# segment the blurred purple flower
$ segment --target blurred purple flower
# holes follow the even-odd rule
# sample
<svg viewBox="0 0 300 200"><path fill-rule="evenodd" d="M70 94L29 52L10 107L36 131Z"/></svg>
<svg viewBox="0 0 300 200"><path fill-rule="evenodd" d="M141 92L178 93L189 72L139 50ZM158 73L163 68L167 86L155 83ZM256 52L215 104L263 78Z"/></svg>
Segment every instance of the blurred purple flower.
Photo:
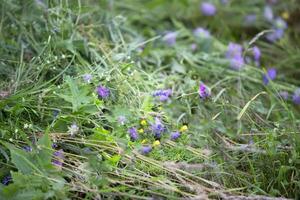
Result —
<svg viewBox="0 0 300 200"><path fill-rule="evenodd" d="M85 74L84 73L83 78L86 83L90 83L92 79L92 75L90 74Z"/></svg>
<svg viewBox="0 0 300 200"><path fill-rule="evenodd" d="M215 8L214 4L207 2L203 2L201 5L200 9L203 15L207 16L211 16L215 15L217 10L216 11L216 6Z"/></svg>
<svg viewBox="0 0 300 200"><path fill-rule="evenodd" d="M121 115L121 116L118 117L118 123L121 123L119 124L124 125L125 124L127 120L126 117Z"/></svg>
<svg viewBox="0 0 300 200"><path fill-rule="evenodd" d="M274 21L274 27L277 29L285 30L287 28L287 24L285 20L284 21L281 17L277 17Z"/></svg>
<svg viewBox="0 0 300 200"><path fill-rule="evenodd" d="M197 44L196 43L192 43L190 46L191 50L194 51L197 49Z"/></svg>
<svg viewBox="0 0 300 200"><path fill-rule="evenodd" d="M297 105L300 105L300 88L299 88L295 90L294 93L292 97L293 102Z"/></svg>
<svg viewBox="0 0 300 200"><path fill-rule="evenodd" d="M62 167L64 159L64 153L62 149L61 149L57 151L56 150L53 154L53 158L54 157L52 161L52 164L59 167Z"/></svg>
<svg viewBox="0 0 300 200"><path fill-rule="evenodd" d="M132 127L128 129L128 132L130 137L132 141L134 141L138 139L138 133L136 128L134 127Z"/></svg>
<svg viewBox="0 0 300 200"><path fill-rule="evenodd" d="M158 90L154 91L153 96L156 97L161 101L167 101L170 97L172 95L172 91L171 89L167 89L165 90Z"/></svg>
<svg viewBox="0 0 300 200"><path fill-rule="evenodd" d="M279 39L283 37L284 33L284 30L280 29L275 29L274 32L268 33L266 36L267 40L271 41L269 42L274 42Z"/></svg>
<svg viewBox="0 0 300 200"><path fill-rule="evenodd" d="M256 46L254 46L252 50L253 56L255 61L258 62L260 61L261 53L260 49Z"/></svg>
<svg viewBox="0 0 300 200"><path fill-rule="evenodd" d="M231 68L235 70L240 70L244 65L244 59L242 55L243 49L241 45L234 43L229 43L226 54L226 58L229 59Z"/></svg>
<svg viewBox="0 0 300 200"><path fill-rule="evenodd" d="M24 146L22 149L27 152L31 152L32 150L33 149L29 146Z"/></svg>
<svg viewBox="0 0 300 200"><path fill-rule="evenodd" d="M164 41L170 46L171 46L175 45L176 41L177 33L175 32L169 32L163 37L163 41Z"/></svg>
<svg viewBox="0 0 300 200"><path fill-rule="evenodd" d="M287 100L289 96L289 93L286 91L281 91L280 90L279 95L282 99Z"/></svg>
<svg viewBox="0 0 300 200"><path fill-rule="evenodd" d="M160 120L160 119L156 117L155 120L155 121L151 126L152 133L153 133L155 138L158 139L162 138L161 137L161 134L165 131L165 127L164 126Z"/></svg>
<svg viewBox="0 0 300 200"><path fill-rule="evenodd" d="M180 132L178 131L174 132L172 132L170 136L171 140L175 140L179 138L180 136Z"/></svg>
<svg viewBox="0 0 300 200"><path fill-rule="evenodd" d="M265 19L269 21L272 21L273 19L273 11L271 7L267 5L267 6L264 7L264 14L263 14Z"/></svg>
<svg viewBox="0 0 300 200"><path fill-rule="evenodd" d="M240 70L244 65L245 64L244 61L243 57L239 56L241 57L235 57L230 59L230 65L232 69L236 70Z"/></svg>
<svg viewBox="0 0 300 200"><path fill-rule="evenodd" d="M99 97L103 99L107 98L110 94L110 90L109 89L105 87L100 85L100 86L97 87L97 93Z"/></svg>
<svg viewBox="0 0 300 200"><path fill-rule="evenodd" d="M201 27L199 27L195 29L194 30L193 32L194 36L202 38L206 38L210 37L210 32L208 30Z"/></svg>
<svg viewBox="0 0 300 200"><path fill-rule="evenodd" d="M8 175L4 177L2 181L2 184L7 186L8 185L12 182L12 178L11 175Z"/></svg>
<svg viewBox="0 0 300 200"><path fill-rule="evenodd" d="M263 76L263 83L266 85L268 85L270 80L274 80L276 78L277 74L277 72L275 68L270 68L266 71L268 72L264 75Z"/></svg>
<svg viewBox="0 0 300 200"><path fill-rule="evenodd" d="M152 147L147 145L148 146L142 146L141 151L141 153L145 155L145 154L149 154L152 150Z"/></svg>
<svg viewBox="0 0 300 200"><path fill-rule="evenodd" d="M208 87L203 83L200 83L199 88L199 95L201 99L205 99L210 96L210 91Z"/></svg>
<svg viewBox="0 0 300 200"><path fill-rule="evenodd" d="M246 15L245 18L244 23L245 21L245 25L251 25L255 23L256 19L256 15L254 14L248 14L250 15Z"/></svg>

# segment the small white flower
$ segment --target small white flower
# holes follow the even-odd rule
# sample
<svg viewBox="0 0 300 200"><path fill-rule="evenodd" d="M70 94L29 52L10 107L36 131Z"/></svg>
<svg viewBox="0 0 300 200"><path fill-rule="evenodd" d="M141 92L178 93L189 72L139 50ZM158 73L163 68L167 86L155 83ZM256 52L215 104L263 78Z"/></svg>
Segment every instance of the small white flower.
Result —
<svg viewBox="0 0 300 200"><path fill-rule="evenodd" d="M73 123L68 129L68 133L72 136L76 135L79 131L79 128L76 123Z"/></svg>

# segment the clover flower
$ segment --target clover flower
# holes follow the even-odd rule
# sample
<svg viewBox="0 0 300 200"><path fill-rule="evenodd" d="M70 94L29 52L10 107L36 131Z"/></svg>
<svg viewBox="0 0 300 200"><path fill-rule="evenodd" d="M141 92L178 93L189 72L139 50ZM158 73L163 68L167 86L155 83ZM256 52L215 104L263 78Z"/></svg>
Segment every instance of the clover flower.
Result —
<svg viewBox="0 0 300 200"><path fill-rule="evenodd" d="M150 153L152 151L152 147L148 145L146 146L142 146L141 150L140 148L141 153L145 155Z"/></svg>
<svg viewBox="0 0 300 200"><path fill-rule="evenodd" d="M172 94L172 90L170 89L166 89L168 90L158 90L153 93L153 96L158 98L159 100L163 102L164 101L170 100L169 99Z"/></svg>
<svg viewBox="0 0 300 200"><path fill-rule="evenodd" d="M276 78L277 74L277 72L275 68L269 68L267 71L267 73L263 75L263 83L266 85L268 85L270 80L274 80Z"/></svg>
<svg viewBox="0 0 300 200"><path fill-rule="evenodd" d="M294 93L292 97L293 102L297 105L300 105L300 88L299 88L295 90Z"/></svg>
<svg viewBox="0 0 300 200"><path fill-rule="evenodd" d="M154 147L159 146L160 145L160 141L159 140L155 140L152 145Z"/></svg>
<svg viewBox="0 0 300 200"><path fill-rule="evenodd" d="M215 6L214 5L214 4L207 2L203 2L200 7L200 9L203 15L206 16L212 16L216 14L216 10L217 11Z"/></svg>
<svg viewBox="0 0 300 200"><path fill-rule="evenodd" d="M177 140L180 136L181 135L180 132L176 131L177 132L172 132L170 136L170 139L173 140Z"/></svg>
<svg viewBox="0 0 300 200"><path fill-rule="evenodd" d="M138 139L138 132L136 128L134 127L132 127L128 129L128 132L130 137L132 141L134 141Z"/></svg>
<svg viewBox="0 0 300 200"><path fill-rule="evenodd" d="M90 74L84 74L83 77L83 79L86 83L90 83L92 79L92 75Z"/></svg>
<svg viewBox="0 0 300 200"><path fill-rule="evenodd" d="M151 125L152 134L153 133L155 138L158 139L162 138L161 137L161 134L165 131L165 127L164 126L160 120L159 118L155 118L155 122Z"/></svg>
<svg viewBox="0 0 300 200"><path fill-rule="evenodd" d="M199 94L199 95L201 99L205 99L210 96L210 91L208 87L203 83L200 83L199 88L199 92L198 90Z"/></svg>
<svg viewBox="0 0 300 200"><path fill-rule="evenodd" d="M201 27L199 27L195 29L194 30L193 32L194 36L202 38L206 38L210 37L210 32L208 30Z"/></svg>
<svg viewBox="0 0 300 200"><path fill-rule="evenodd" d="M103 99L107 98L110 94L110 90L107 88L103 86L99 85L96 90L99 97Z"/></svg>
<svg viewBox="0 0 300 200"><path fill-rule="evenodd" d="M177 33L175 32L169 32L163 37L163 41L165 41L167 45L172 46L174 46L176 42Z"/></svg>

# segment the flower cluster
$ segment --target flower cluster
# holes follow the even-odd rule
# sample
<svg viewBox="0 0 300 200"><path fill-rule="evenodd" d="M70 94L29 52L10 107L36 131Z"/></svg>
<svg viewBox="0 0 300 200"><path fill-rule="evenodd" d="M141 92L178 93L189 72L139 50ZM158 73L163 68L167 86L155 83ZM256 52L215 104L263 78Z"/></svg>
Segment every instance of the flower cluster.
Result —
<svg viewBox="0 0 300 200"><path fill-rule="evenodd" d="M161 101L163 102L164 101L170 100L168 99L170 98L172 94L172 90L171 89L167 89L165 90L158 90L154 91L153 96L157 98Z"/></svg>

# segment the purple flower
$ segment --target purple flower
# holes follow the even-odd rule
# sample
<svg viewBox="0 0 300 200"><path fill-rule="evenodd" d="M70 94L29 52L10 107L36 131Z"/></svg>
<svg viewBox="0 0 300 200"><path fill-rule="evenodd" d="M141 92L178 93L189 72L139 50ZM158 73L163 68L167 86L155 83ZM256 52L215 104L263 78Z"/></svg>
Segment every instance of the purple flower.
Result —
<svg viewBox="0 0 300 200"><path fill-rule="evenodd" d="M142 146L141 151L141 153L145 155L145 154L149 154L152 150L152 147L147 145L148 146Z"/></svg>
<svg viewBox="0 0 300 200"><path fill-rule="evenodd" d="M32 150L33 149L29 146L24 146L22 149L27 152L31 152Z"/></svg>
<svg viewBox="0 0 300 200"><path fill-rule="evenodd" d="M64 153L62 149L61 149L57 151L56 150L53 154L53 158L54 157L52 161L52 164L58 167L62 167L64 159Z"/></svg>
<svg viewBox="0 0 300 200"><path fill-rule="evenodd" d="M138 133L136 128L134 127L132 127L128 129L128 132L130 137L132 141L134 141L138 139Z"/></svg>
<svg viewBox="0 0 300 200"><path fill-rule="evenodd" d="M200 83L199 88L199 95L201 99L205 99L210 96L210 91L206 85L202 83Z"/></svg>
<svg viewBox="0 0 300 200"><path fill-rule="evenodd" d="M274 42L279 39L283 37L284 33L284 30L280 29L276 29L272 32L267 34L266 36L267 40L271 41L269 42Z"/></svg>
<svg viewBox="0 0 300 200"><path fill-rule="evenodd" d="M160 120L159 118L155 118L155 122L151 125L152 134L153 133L155 138L158 139L162 138L161 137L161 134L165 131L165 127L164 126Z"/></svg>
<svg viewBox="0 0 300 200"><path fill-rule="evenodd" d="M167 101L169 99L172 94L172 90L170 89L166 89L168 90L158 90L154 91L153 96L156 97L161 101Z"/></svg>
<svg viewBox="0 0 300 200"><path fill-rule="evenodd" d="M190 45L191 50L194 51L197 49L197 44L193 43Z"/></svg>
<svg viewBox="0 0 300 200"><path fill-rule="evenodd" d="M273 11L271 7L269 6L265 6L264 9L264 18L269 21L272 21L273 19Z"/></svg>
<svg viewBox="0 0 300 200"><path fill-rule="evenodd" d="M54 143L50 146L54 149L58 147L59 146L55 143Z"/></svg>
<svg viewBox="0 0 300 200"><path fill-rule="evenodd" d="M125 124L127 120L125 116L119 116L118 118L118 122L122 125L124 125Z"/></svg>
<svg viewBox="0 0 300 200"><path fill-rule="evenodd" d="M203 15L206 16L212 16L216 14L216 10L217 11L215 6L211 3L207 2L203 2L201 5L200 9Z"/></svg>
<svg viewBox="0 0 300 200"><path fill-rule="evenodd" d="M256 20L256 15L254 14L249 14L248 16L247 14L244 21L246 25L252 25Z"/></svg>
<svg viewBox="0 0 300 200"><path fill-rule="evenodd" d="M206 38L210 37L210 32L207 30L201 27L196 28L193 32L194 36L202 38Z"/></svg>
<svg viewBox="0 0 300 200"><path fill-rule="evenodd" d="M164 41L170 46L171 46L175 45L176 41L177 33L175 32L168 32L163 38Z"/></svg>
<svg viewBox="0 0 300 200"><path fill-rule="evenodd" d="M268 72L264 75L263 76L263 83L266 85L268 85L270 80L274 80L276 78L277 74L277 72L275 68L270 68L266 71Z"/></svg>
<svg viewBox="0 0 300 200"><path fill-rule="evenodd" d="M297 105L300 105L300 88L299 88L295 90L294 93L292 97L293 102Z"/></svg>
<svg viewBox="0 0 300 200"><path fill-rule="evenodd" d="M286 91L281 91L280 90L279 95L282 99L287 100L289 96L289 93Z"/></svg>
<svg viewBox="0 0 300 200"><path fill-rule="evenodd" d="M83 78L86 83L90 83L92 79L92 75L90 74L85 74L84 73Z"/></svg>
<svg viewBox="0 0 300 200"><path fill-rule="evenodd" d="M274 22L274 27L277 29L285 30L287 28L287 24L286 21L284 21L281 17L277 17Z"/></svg>
<svg viewBox="0 0 300 200"><path fill-rule="evenodd" d="M231 68L237 70L241 69L244 65L244 59L242 55L242 52L243 50L241 45L234 43L229 43L226 54L226 58L229 59Z"/></svg>
<svg viewBox="0 0 300 200"><path fill-rule="evenodd" d="M244 65L245 64L244 61L243 57L239 56L241 57L235 57L230 59L230 67L235 70L240 70Z"/></svg>
<svg viewBox="0 0 300 200"><path fill-rule="evenodd" d="M105 87L100 85L100 86L97 87L97 93L99 97L103 99L107 98L110 94L110 90L109 89Z"/></svg>
<svg viewBox="0 0 300 200"><path fill-rule="evenodd" d="M258 62L260 61L261 53L260 49L256 46L254 46L252 50L253 56L255 61Z"/></svg>
<svg viewBox="0 0 300 200"><path fill-rule="evenodd" d="M177 130L176 132L172 132L170 138L172 139L170 140L175 140L179 138L180 136L180 134Z"/></svg>
<svg viewBox="0 0 300 200"><path fill-rule="evenodd" d="M11 175L8 175L4 177L2 181L2 184L7 185L8 185L12 182L12 178Z"/></svg>

